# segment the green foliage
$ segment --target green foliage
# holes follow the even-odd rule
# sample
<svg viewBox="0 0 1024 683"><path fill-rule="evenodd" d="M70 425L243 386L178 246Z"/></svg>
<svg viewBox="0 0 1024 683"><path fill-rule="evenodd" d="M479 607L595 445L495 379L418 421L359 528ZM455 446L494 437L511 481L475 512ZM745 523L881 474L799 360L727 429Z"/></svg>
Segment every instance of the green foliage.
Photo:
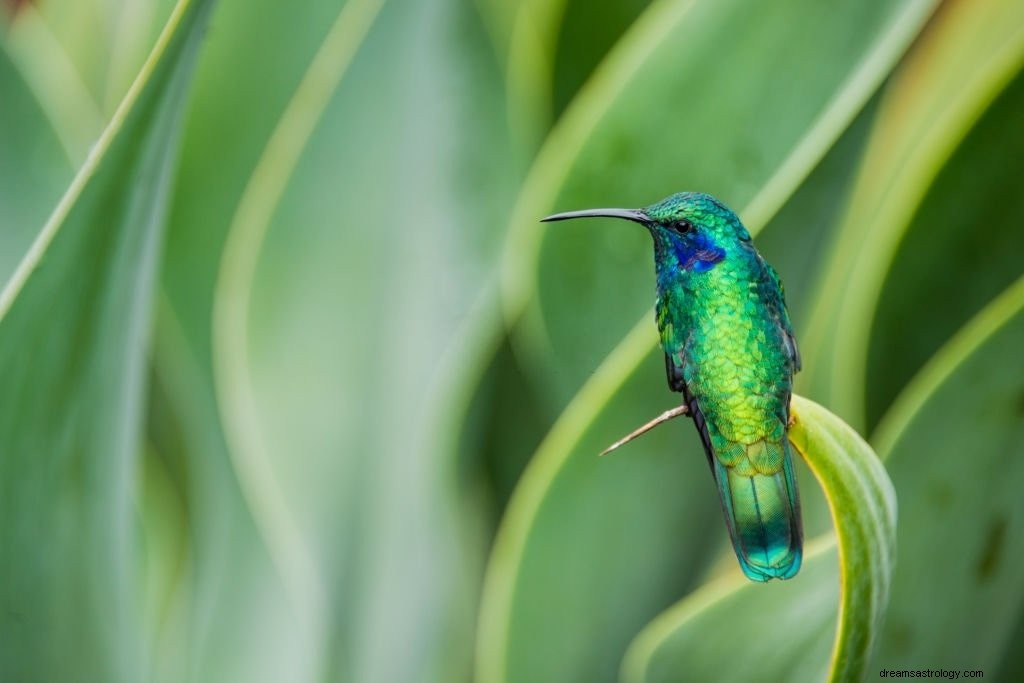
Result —
<svg viewBox="0 0 1024 683"><path fill-rule="evenodd" d="M1011 639L1024 599L1016 562L1024 553L1024 502L1018 492L1024 483L1024 463L1019 456L1024 428L1021 375L1011 370L1024 343L1024 278L1020 277L951 339L913 379L878 427L876 442L901 497L916 504L901 507L900 558L894 577L891 606L875 660L877 667L902 668L918 661L942 660L952 667L994 670L1001 658L1019 652ZM952 614L959 623L955 630L946 622ZM968 457L941 457L948 453L961 453Z"/></svg>
<svg viewBox="0 0 1024 683"><path fill-rule="evenodd" d="M1023 669L1024 595L1015 570L1024 558L1021 349L1024 345L1020 112L1024 96L1024 6L1019 1L615 0L436 0L313 0L301 5L262 0L46 0L0 4L0 499L0 680L165 681L497 681L860 680L883 668L963 668L1012 678ZM797 578L758 586L736 569L700 444L687 420L676 420L605 459L597 451L679 399L667 391L651 313L652 266L647 239L624 224L538 225L549 211L647 203L679 189L711 191L736 208L784 280L805 363L794 405L808 551Z"/></svg>
<svg viewBox="0 0 1024 683"><path fill-rule="evenodd" d="M147 633L140 627L138 558L136 553L134 493L143 409L147 342L163 221L185 99L210 2L181 3L137 79L88 158L0 293L0 369L5 409L0 414L0 511L0 543L5 557L0 569L3 638L0 653L4 677L14 680L138 680L147 669Z"/></svg>

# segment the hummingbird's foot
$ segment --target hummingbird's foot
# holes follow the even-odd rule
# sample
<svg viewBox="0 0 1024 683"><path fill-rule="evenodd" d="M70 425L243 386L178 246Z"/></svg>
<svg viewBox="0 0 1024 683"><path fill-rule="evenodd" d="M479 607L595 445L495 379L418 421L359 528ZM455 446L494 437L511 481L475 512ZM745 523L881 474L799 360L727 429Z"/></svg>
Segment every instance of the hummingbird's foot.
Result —
<svg viewBox="0 0 1024 683"><path fill-rule="evenodd" d="M600 456L604 456L649 431L655 427L676 417L689 414L689 410L687 405L683 404L675 408L668 410L614 443L600 453Z"/></svg>

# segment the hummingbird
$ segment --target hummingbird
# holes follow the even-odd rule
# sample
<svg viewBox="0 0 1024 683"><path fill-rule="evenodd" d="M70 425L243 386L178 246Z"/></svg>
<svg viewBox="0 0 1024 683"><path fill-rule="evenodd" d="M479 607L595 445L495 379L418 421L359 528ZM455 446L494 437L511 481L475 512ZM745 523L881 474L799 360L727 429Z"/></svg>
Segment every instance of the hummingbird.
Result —
<svg viewBox="0 0 1024 683"><path fill-rule="evenodd" d="M799 570L802 557L802 523L792 447L788 438L793 375L801 369L801 361L786 304L781 278L754 247L750 234L735 213L715 198L705 193L681 192L642 209L595 209L560 213L544 218L544 222L596 217L620 218L644 226L653 238L656 276L655 314L670 390L682 393L682 402L611 446L606 453L673 417L689 415L696 427L716 484L732 545L743 573L754 582L793 578Z"/></svg>

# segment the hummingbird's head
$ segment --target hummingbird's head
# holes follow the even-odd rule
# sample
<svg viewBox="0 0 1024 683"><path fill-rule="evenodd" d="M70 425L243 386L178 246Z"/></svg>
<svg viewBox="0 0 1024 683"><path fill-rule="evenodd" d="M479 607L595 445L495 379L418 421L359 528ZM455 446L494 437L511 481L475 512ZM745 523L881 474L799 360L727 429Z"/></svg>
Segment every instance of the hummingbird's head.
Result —
<svg viewBox="0 0 1024 683"><path fill-rule="evenodd" d="M553 221L587 217L609 217L620 218L644 225L650 232L654 241L659 275L682 271L702 273L708 271L724 259L734 246L752 239L734 212L706 193L682 192L670 196L661 201L641 209L598 209L561 213L546 217L542 221Z"/></svg>

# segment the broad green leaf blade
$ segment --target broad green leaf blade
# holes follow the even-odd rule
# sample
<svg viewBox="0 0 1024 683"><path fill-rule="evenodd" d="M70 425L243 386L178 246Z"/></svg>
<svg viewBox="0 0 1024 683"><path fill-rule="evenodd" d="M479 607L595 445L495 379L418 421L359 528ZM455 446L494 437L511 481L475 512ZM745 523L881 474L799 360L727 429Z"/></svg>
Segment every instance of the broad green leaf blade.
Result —
<svg viewBox="0 0 1024 683"><path fill-rule="evenodd" d="M1021 257L1024 251L1024 193L1018 191L1018 179L1024 176L1024 126L1017 125L1024 107L1024 75L1022 71L985 114L939 174L904 233L884 281L872 324L867 371L867 424L872 428L908 381L960 327L1024 272Z"/></svg>
<svg viewBox="0 0 1024 683"><path fill-rule="evenodd" d="M497 526L500 511L504 509L531 457L541 443L556 417L543 409L546 403L520 364L507 338L503 338L472 385L471 394L463 398L466 404L461 423L455 430L459 435L459 448L472 473L478 475L492 493L495 512L492 519L493 527Z"/></svg>
<svg viewBox="0 0 1024 683"><path fill-rule="evenodd" d="M823 4L812 0L767 3L742 0L665 2L655 3L645 12L583 88L542 149L517 204L504 266L506 307L510 321L526 314L517 331L518 351L530 360L560 406L649 305L653 280L649 239L635 226L606 222L538 224L539 218L553 211L596 206L642 206L683 188L711 191L742 213L749 229L757 232L813 168L867 100L929 15L933 3L913 2ZM595 303L600 306L601 325L591 325Z"/></svg>
<svg viewBox="0 0 1024 683"><path fill-rule="evenodd" d="M880 424L875 442L886 463L902 502L898 536L900 558L893 581L889 612L873 668L919 668L924 661L948 668L995 670L1004 654L1020 646L1011 639L1024 609L1024 585L1020 580L1020 566L1024 559L1024 448L1024 416L1021 411L1024 380L1019 371L1021 350L1024 346L1024 278L1020 278L943 347L906 389Z"/></svg>
<svg viewBox="0 0 1024 683"><path fill-rule="evenodd" d="M153 387L149 408L148 437L179 478L176 492L185 505L189 523L188 562L177 593L168 600L171 616L184 615L160 630L172 632L163 638L154 652L154 669L169 683L184 680L200 682L211 680L259 682L300 681L310 678L309 670L322 664L311 657L311 639L296 616L282 581L250 512L229 458L220 427L212 383L164 300L160 308L155 337Z"/></svg>
<svg viewBox="0 0 1024 683"><path fill-rule="evenodd" d="M188 483L186 494L194 524L192 571L182 598L191 614L184 651L169 654L188 659L196 680L303 681L319 679L325 670L323 625L311 623L306 612L300 611L251 509L225 440L212 377L211 340L212 299L224 240L240 198L270 136L345 4L342 0L320 0L304 3L301 12L289 4L262 0L224 0L211 18L211 39L200 59L184 133L175 197L170 211L155 353L155 374L167 397L154 419L174 423ZM167 434L153 434L159 448L175 452Z"/></svg>
<svg viewBox="0 0 1024 683"><path fill-rule="evenodd" d="M171 309L190 348L204 368L210 368L210 333L212 301L224 238L240 198L267 141L345 2L341 0L321 0L305 3L302 13L289 4L265 0L228 0L220 3L211 21L218 37L204 48L196 74L195 91L186 122L176 191L169 219L163 285ZM235 112L247 112L241 126ZM273 43L279 50L265 49ZM218 191L209 192L213 182Z"/></svg>
<svg viewBox="0 0 1024 683"><path fill-rule="evenodd" d="M401 3L355 0L342 7L248 174L231 162L231 183L241 182L236 204L228 212L229 232L216 279L212 366L230 454L249 506L292 598L293 608L326 675L346 680L450 680L465 677L471 653L448 644L470 641L482 545L477 536L480 511L455 477L450 397L461 373L500 243L502 224L488 219L506 214L517 169L505 161L509 147L500 118L488 116L502 86L479 18L463 2ZM183 210L201 216L203 196L197 193ZM186 304L195 302L202 316L203 295L194 298L182 287ZM402 642L407 657L389 656L396 642ZM194 251L206 235L181 243Z"/></svg>
<svg viewBox="0 0 1024 683"><path fill-rule="evenodd" d="M665 612L643 630L631 645L623 664L621 681L630 683L734 680L740 681L821 681L828 679L830 652L835 640L837 606L839 598L837 550L830 536L808 547L803 566L797 577L785 583L753 584L741 576L732 574L705 585Z"/></svg>
<svg viewBox="0 0 1024 683"><path fill-rule="evenodd" d="M865 376L871 325L884 278L901 237L937 173L981 114L1018 71L1024 57L1024 4L1014 0L981 3L959 0L946 3L891 82L879 107L877 126L826 269L812 316L812 324L802 341L805 371L798 382L798 390L826 403L858 429L864 424Z"/></svg>
<svg viewBox="0 0 1024 683"><path fill-rule="evenodd" d="M830 680L845 681L866 678L867 668L885 613L896 557L896 530L897 506L895 490L881 462L865 441L848 425L822 407L797 395L793 400L793 410L796 420L790 431L791 441L811 468L825 492L834 520L840 564L840 599L836 641L832 657Z"/></svg>
<svg viewBox="0 0 1024 683"><path fill-rule="evenodd" d="M6 409L0 415L0 542L5 558L0 565L0 632L4 675L13 679L135 681L145 678L147 642L141 628L133 510L135 475L151 297L169 182L172 176L179 122L194 61L211 2L180 2L148 61L94 151L0 296L0 365Z"/></svg>
<svg viewBox="0 0 1024 683"><path fill-rule="evenodd" d="M637 637L623 666L624 680L632 682L703 680L813 680L854 681L866 679L873 648L878 639L895 564L896 500L892 484L875 453L847 424L815 403L795 395L792 406L796 420L789 435L825 491L834 517L838 550L838 564L830 541L823 541L809 556L800 574L789 582L761 585L739 579L701 590L661 616Z"/></svg>
<svg viewBox="0 0 1024 683"><path fill-rule="evenodd" d="M565 6L552 56L551 92L552 110L556 118L561 115L604 58L625 32L645 10L653 4L652 0L608 0L602 4L601 12L593 12L593 3L586 0L563 0Z"/></svg>
<svg viewBox="0 0 1024 683"><path fill-rule="evenodd" d="M6 283L73 175L73 169L59 139L29 85L8 52L7 37L0 35L0 168L0 286Z"/></svg>
<svg viewBox="0 0 1024 683"><path fill-rule="evenodd" d="M648 348L655 330L651 326L638 329L598 370L554 426L524 474L506 510L487 571L478 636L477 679L481 683L542 681L614 681L626 645L643 625L678 596L693 588L728 539L703 453L691 425L677 421L602 459L596 456L606 445L649 419L650 388L663 372L663 364L652 356L638 371L634 363L639 349Z"/></svg>
<svg viewBox="0 0 1024 683"><path fill-rule="evenodd" d="M531 158L554 120L558 119L597 65L646 7L650 5L650 0L605 0L599 12L594 12L592 2L570 0L527 0L519 4L509 47L508 80L511 128L515 136Z"/></svg>

